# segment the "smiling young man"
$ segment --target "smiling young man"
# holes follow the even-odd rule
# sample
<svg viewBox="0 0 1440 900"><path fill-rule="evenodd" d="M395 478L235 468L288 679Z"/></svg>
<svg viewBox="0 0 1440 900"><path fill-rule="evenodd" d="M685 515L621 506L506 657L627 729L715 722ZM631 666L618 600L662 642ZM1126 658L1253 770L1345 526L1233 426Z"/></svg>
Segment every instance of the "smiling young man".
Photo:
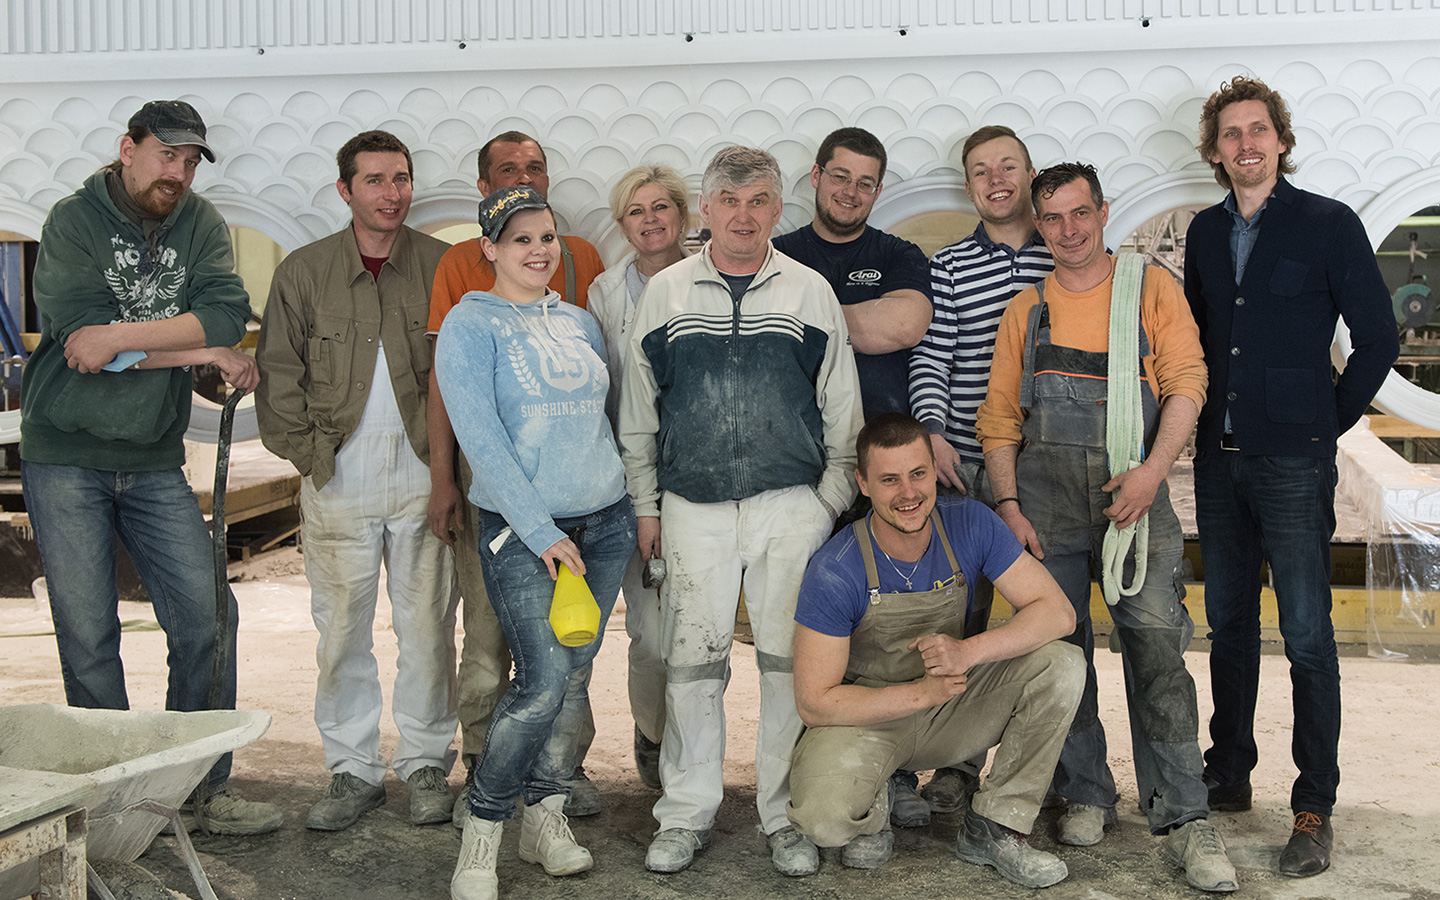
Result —
<svg viewBox="0 0 1440 900"><path fill-rule="evenodd" d="M978 414L978 430L999 516L1060 584L1076 613L1077 627L1068 640L1083 648L1087 664L1085 692L1055 773L1055 790L1069 805L1057 828L1061 844L1096 845L1116 818L1117 794L1097 706L1090 573L1103 568L1102 539L1112 522L1120 530L1146 518L1148 531L1143 567L1126 554L1121 582L1134 590L1112 601L1111 614L1122 651L1140 802L1153 834L1166 836L1166 858L1183 869L1191 886L1207 891L1234 891L1239 886L1219 835L1210 823L1201 770L1195 688L1182 656L1193 632L1178 574L1184 544L1178 520L1169 503L1166 476L1189 435L1205 395L1206 378L1196 326L1175 280L1158 267L1147 267L1133 280L1117 277L1116 261L1103 246L1108 211L1094 167L1068 162L1041 171L1032 182L1035 222L1055 260L1055 272L1011 301L1000 323L988 395ZM1129 415L1127 396L1135 402L1147 452L1140 466L1112 474L1106 447L1107 415ZM1111 316L1126 309L1139 325L1118 352L1140 356L1139 385L1109 384Z"/></svg>
<svg viewBox="0 0 1440 900"><path fill-rule="evenodd" d="M315 716L332 779L325 796L310 809L306 825L317 830L341 830L386 801L382 782L389 766L410 785L409 812L413 824L450 821L453 801L445 778L455 758L450 746L456 729L454 666L455 585L450 554L428 527L429 479L425 389L432 360L425 329L434 270L447 245L405 226L413 195L413 164L407 147L390 133L370 130L349 140L339 151L337 191L353 213L349 227L291 253L275 271L257 350L262 376L256 400L261 437L270 451L291 461L302 475L302 532L313 616L319 635ZM379 749L382 698L371 637L382 560L400 659L391 710L401 741L388 764Z"/></svg>
<svg viewBox="0 0 1440 900"><path fill-rule="evenodd" d="M120 649L121 627L117 614L116 541L122 541L134 562L168 641L167 710L210 710L217 635L215 582L210 532L185 477L183 437L190 419L191 364L217 363L226 381L250 391L259 380L254 359L228 348L243 337L250 303L234 267L229 232L216 208L189 189L201 160L215 161L199 112L183 100L149 101L130 118L116 161L89 177L76 193L57 202L44 224L33 281L35 301L42 317L41 340L26 369L21 392L21 475L25 502L45 569L66 698L73 707L129 709ZM219 758L197 795L197 812L217 834L258 834L280 827L281 813L273 804L245 801L227 792L231 755ZM235 708L237 608L231 596L225 668L218 690L219 708Z"/></svg>
<svg viewBox="0 0 1440 900"><path fill-rule="evenodd" d="M815 214L811 223L773 240L776 249L819 272L829 282L842 305L859 374L864 415L867 420L882 412L908 412L908 370L910 351L923 336L932 316L925 256L918 246L868 225L867 220L882 191L887 159L883 144L865 129L849 127L835 130L822 141L809 177L815 192Z"/></svg>
<svg viewBox="0 0 1440 900"><path fill-rule="evenodd" d="M471 464L459 450L445 403L432 371L429 387L428 427L432 486L428 517L430 530L451 548L461 593L464 638L459 666L459 714L463 759L469 767L481 753L494 708L508 687L511 658L486 593L478 546L478 511L464 500L472 483ZM545 150L530 135L508 130L488 140L478 152L476 184L481 200L504 187L527 186L547 198L550 178ZM478 238L459 242L446 251L435 271L428 317L428 331L433 341L449 311L470 291L491 291L495 282L494 268L484 255ZM564 301L584 307L591 284L605 268L593 245L576 235L560 236L560 262L548 284ZM600 811L599 793L584 774L583 762L595 730L587 704L575 781L565 813L572 816L592 815ZM463 827L462 806L457 806L454 825Z"/></svg>
<svg viewBox="0 0 1440 900"><path fill-rule="evenodd" d="M861 422L859 391L843 315L830 287L817 273L773 249L769 240L782 211L780 170L772 155L737 145L717 152L702 178L701 212L713 235L701 251L654 274L636 311L625 359L619 430L629 492L634 499L641 556L664 558L668 571L660 595L666 643L666 715L660 765L663 794L653 811L661 827L647 851L646 866L656 872L679 872L707 842L723 795L724 697L738 596L743 585L754 636L760 691L756 802L776 870L788 875L809 875L819 866L816 847L790 827L785 814L791 753L802 728L794 700L791 643L796 594L808 559L831 533L834 517L853 500L853 443Z"/></svg>
<svg viewBox="0 0 1440 900"><path fill-rule="evenodd" d="M1399 349L1387 292L1363 225L1343 203L1295 188L1283 176L1294 172L1289 108L1279 94L1259 80L1239 76L1211 96L1202 109L1199 150L1229 194L1222 203L1198 213L1188 231L1184 289L1200 329L1213 388L1199 418L1195 477L1198 528L1205 563L1207 620L1211 630L1210 671L1215 704L1205 770L1212 809L1247 810L1251 804L1250 773L1258 760L1253 728L1259 677L1259 627L1262 549L1273 580L1294 697L1293 759L1299 773L1291 792L1293 832L1278 864L1283 875L1310 876L1328 869L1333 838L1330 820L1339 779L1340 672L1331 619L1330 540L1333 535L1336 439L1357 422L1386 377ZM1353 350L1342 374L1332 380L1330 348L1338 318L1349 326Z"/></svg>
<svg viewBox="0 0 1440 900"><path fill-rule="evenodd" d="M1056 582L984 504L964 498L936 498L935 468L928 432L908 414L885 414L867 422L857 440L859 487L872 500L873 512L833 537L808 565L795 611L794 657L796 704L807 726L793 757L789 819L819 846L841 846L843 865L873 869L889 859L893 845L888 812L893 795L885 776L896 767L929 768L957 764L996 748L991 776L974 796L956 840L956 853L967 862L990 866L1012 882L1034 888L1050 886L1068 875L1064 862L1025 843L1051 778L1084 684L1084 661L1076 647L1058 640L1074 629L1075 615ZM982 574L1001 588L1017 613L1001 627L968 638L964 631L975 579Z"/></svg>
<svg viewBox="0 0 1440 900"><path fill-rule="evenodd" d="M961 159L965 190L980 219L973 233L938 252L929 263L934 315L924 336L909 357L908 383L910 411L928 428L937 462L937 477L945 492L967 493L988 504L992 500L975 429L975 417L988 383L996 331L1005 306L1021 289L1042 279L1053 267L1049 252L1034 225L1030 186L1035 173L1026 144L1008 126L992 125L975 130L963 143ZM976 788L983 758L970 764L938 770L920 793L930 812L958 812ZM975 596L968 631L973 634L987 627L994 588L980 576L974 583Z"/></svg>

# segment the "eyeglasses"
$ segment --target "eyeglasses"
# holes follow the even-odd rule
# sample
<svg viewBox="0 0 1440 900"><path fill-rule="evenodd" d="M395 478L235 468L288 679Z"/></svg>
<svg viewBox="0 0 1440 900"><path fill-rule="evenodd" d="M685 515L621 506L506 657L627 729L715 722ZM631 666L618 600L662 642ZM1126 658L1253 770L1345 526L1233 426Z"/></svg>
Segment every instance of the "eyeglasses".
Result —
<svg viewBox="0 0 1440 900"><path fill-rule="evenodd" d="M837 173L821 167L821 171L833 187L842 190L852 186L860 193L867 196L875 194L879 189L879 184L869 179L856 179L846 174Z"/></svg>

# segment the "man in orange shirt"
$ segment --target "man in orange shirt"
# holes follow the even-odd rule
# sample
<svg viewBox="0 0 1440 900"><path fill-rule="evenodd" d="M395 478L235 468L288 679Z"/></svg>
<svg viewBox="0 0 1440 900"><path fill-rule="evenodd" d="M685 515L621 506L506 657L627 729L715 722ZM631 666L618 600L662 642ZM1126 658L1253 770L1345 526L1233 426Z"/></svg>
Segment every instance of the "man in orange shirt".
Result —
<svg viewBox="0 0 1440 900"><path fill-rule="evenodd" d="M459 712L463 759L470 768L482 748L493 710L508 686L510 656L484 587L478 548L477 511L464 501L470 484L470 467L457 449L455 434L431 368L427 428L431 451L431 493L428 515L430 530L454 550L456 575L462 592L464 639L459 667ZM479 150L477 187L482 198L497 190L518 185L530 186L543 196L548 195L549 177L545 153L536 140L515 130L494 137ZM478 238L456 244L442 256L434 275L428 329L432 342L447 314L468 291L490 291L495 279L494 270L482 254ZM592 281L605 269L597 251L590 243L576 236L561 236L562 263L548 285L566 301L583 307ZM579 767L565 812L573 816L598 813L598 793ZM577 760L582 763L595 729L588 708ZM463 825L463 816L457 811L456 826Z"/></svg>
<svg viewBox="0 0 1440 900"><path fill-rule="evenodd" d="M1201 891L1235 891L1239 885L1219 834L1210 823L1199 746L1195 686L1182 657L1193 631L1177 575L1184 545L1178 520L1170 505L1165 478L1195 424L1207 381L1197 327L1177 283L1160 268L1128 268L1123 278L1103 243L1108 211L1094 167L1070 162L1042 171L1031 183L1036 225L1053 257L1056 269L1043 281L1016 295L1001 319L988 391L977 422L998 515L1063 588L1076 613L1077 628L1069 640L1083 648L1088 665L1085 689L1056 771L1054 788L1069 805L1058 826L1061 844L1096 845L1115 819L1116 790L1097 709L1090 602L1090 572L1103 566L1102 540L1111 523L1122 530L1148 517L1148 541L1135 544L1136 560L1120 559L1121 588L1108 597L1124 662L1139 799L1153 834L1166 836L1166 856ZM1134 468L1113 473L1107 451L1107 423L1137 413L1143 420L1145 460ZM1112 309L1139 322L1114 352L1137 354L1140 398L1109 381Z"/></svg>

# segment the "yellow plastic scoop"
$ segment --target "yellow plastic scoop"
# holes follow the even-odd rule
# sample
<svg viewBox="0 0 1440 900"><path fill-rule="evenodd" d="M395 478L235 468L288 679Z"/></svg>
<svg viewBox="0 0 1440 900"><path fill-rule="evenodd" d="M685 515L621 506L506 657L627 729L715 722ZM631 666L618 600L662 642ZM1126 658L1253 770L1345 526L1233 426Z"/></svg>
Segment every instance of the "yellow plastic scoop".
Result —
<svg viewBox="0 0 1440 900"><path fill-rule="evenodd" d="M558 640L563 646L576 647L587 645L596 639L600 625L601 612L584 578L571 572L564 563L559 563L549 620Z"/></svg>

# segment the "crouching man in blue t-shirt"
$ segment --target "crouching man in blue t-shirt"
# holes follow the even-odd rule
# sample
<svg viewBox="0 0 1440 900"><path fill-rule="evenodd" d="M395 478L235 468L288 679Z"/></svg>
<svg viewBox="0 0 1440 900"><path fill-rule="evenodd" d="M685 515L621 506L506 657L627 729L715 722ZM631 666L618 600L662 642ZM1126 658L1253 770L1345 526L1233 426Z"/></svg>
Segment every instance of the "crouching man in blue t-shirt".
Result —
<svg viewBox="0 0 1440 900"><path fill-rule="evenodd" d="M792 758L789 819L818 846L843 846L844 865L872 869L888 859L894 842L889 823L889 774L898 768L921 770L953 765L997 747L991 773L974 797L956 841L957 855L971 863L991 866L1011 881L1027 887L1049 887L1068 875L1064 861L1025 842L1041 806L1084 685L1084 660L1075 646L1057 641L1075 628L1074 612L1062 591L1039 562L1024 552L1007 527L983 504L963 498L938 498L931 443L925 428L907 414L876 416L861 430L857 443L859 487L873 502L873 513L833 537L808 564L795 613L794 661L796 704L807 728ZM970 638L963 637L972 579L988 577L1016 611L1009 622Z"/></svg>

